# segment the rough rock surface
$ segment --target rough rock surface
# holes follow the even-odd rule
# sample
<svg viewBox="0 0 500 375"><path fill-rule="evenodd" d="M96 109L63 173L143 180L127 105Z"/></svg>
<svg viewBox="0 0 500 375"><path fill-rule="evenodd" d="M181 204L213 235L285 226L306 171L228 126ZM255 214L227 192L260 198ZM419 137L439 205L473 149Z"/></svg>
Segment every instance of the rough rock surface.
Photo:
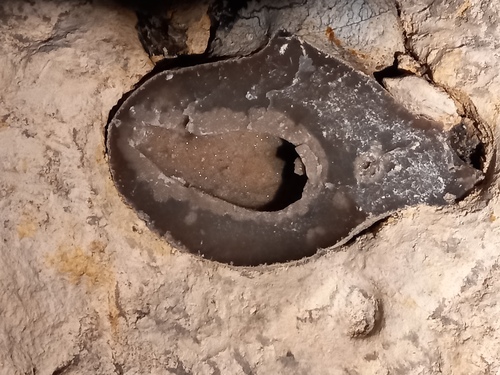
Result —
<svg viewBox="0 0 500 375"><path fill-rule="evenodd" d="M419 1L400 1L399 7L408 47L413 55L417 57L420 62L428 67L436 84L443 88L463 105L466 112L477 117L488 124L496 135L500 110L498 89L500 85L500 59L498 59L500 31L496 20L500 12L500 4L483 0L462 0L442 1L421 0Z"/></svg>
<svg viewBox="0 0 500 375"><path fill-rule="evenodd" d="M277 1L270 0L258 1L252 0L240 9L235 20L226 22L222 19L215 33L211 48L212 54L233 56L249 54L265 45L269 37L280 31L299 35L312 44L328 53L338 55L370 72L380 69L393 63L395 53L404 51L402 30L397 15L396 3L386 0L364 0L352 2L343 0Z"/></svg>
<svg viewBox="0 0 500 375"><path fill-rule="evenodd" d="M450 97L445 91L436 87L421 77L413 76L399 78L386 78L382 80L385 88L400 102L416 115L420 115L430 119L436 120L442 124L444 129L448 130L461 122L461 118L458 114L454 101Z"/></svg>
<svg viewBox="0 0 500 375"><path fill-rule="evenodd" d="M496 166L483 192L449 209L437 210L424 206L403 211L374 231L361 237L338 252L329 251L293 265L253 269L231 268L173 250L153 235L119 197L111 181L104 153L104 128L110 108L153 66L136 38L134 14L114 4L103 2L69 1L23 2L8 0L0 3L0 104L0 374L346 374L488 374L500 372L500 310L497 302L500 289L500 229ZM418 59L431 67L434 79L497 134L498 130L499 57L497 39L500 10L496 2L472 0L447 2L409 1L400 4L406 35Z"/></svg>
<svg viewBox="0 0 500 375"><path fill-rule="evenodd" d="M146 2L136 1L135 7L138 17L137 28L141 42L153 61L157 62L166 57L189 54L203 54L207 48L211 32L211 20L208 11L210 0L205 1L177 2Z"/></svg>

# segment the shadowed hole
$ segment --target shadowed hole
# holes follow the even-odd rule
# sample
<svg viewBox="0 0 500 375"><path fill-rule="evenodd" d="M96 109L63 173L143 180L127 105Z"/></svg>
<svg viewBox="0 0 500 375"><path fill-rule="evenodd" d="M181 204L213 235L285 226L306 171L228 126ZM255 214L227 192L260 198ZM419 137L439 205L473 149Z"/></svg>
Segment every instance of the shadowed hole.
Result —
<svg viewBox="0 0 500 375"><path fill-rule="evenodd" d="M467 163L475 168L483 171L486 158L486 149L485 144L481 139L474 127L461 123L452 128L449 135L450 144L462 161Z"/></svg>
<svg viewBox="0 0 500 375"><path fill-rule="evenodd" d="M302 195L307 179L305 168L293 144L287 141L282 139L282 145L277 150L276 156L285 162L282 174L282 181L276 194L270 202L258 209L260 211L278 211L283 209L295 202L301 199Z"/></svg>

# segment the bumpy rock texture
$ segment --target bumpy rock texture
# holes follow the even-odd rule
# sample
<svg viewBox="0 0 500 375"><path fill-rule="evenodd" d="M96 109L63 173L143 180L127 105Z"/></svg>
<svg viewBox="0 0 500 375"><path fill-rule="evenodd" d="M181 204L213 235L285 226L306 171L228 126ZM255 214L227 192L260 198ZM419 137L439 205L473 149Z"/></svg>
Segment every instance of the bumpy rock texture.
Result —
<svg viewBox="0 0 500 375"><path fill-rule="evenodd" d="M338 252L329 251L294 265L247 269L222 266L170 248L149 231L135 213L124 204L113 185L104 153L104 128L111 108L153 65L136 37L134 13L105 1L44 1L27 3L7 0L0 4L0 79L2 87L0 94L0 374L308 374L355 373L366 374L488 374L500 371L500 311L496 302L500 287L499 261L500 235L496 160L493 155L484 191L452 208L437 210L424 206L402 211L376 230L361 237ZM438 2L402 1L399 6L409 52L431 71L433 80L463 105L463 113L474 118L486 136L498 135L499 54L497 21L500 16L500 5L484 0ZM387 25L375 21L358 24L361 35L374 35ZM369 41L363 46L376 58L380 49ZM397 11L389 13L397 25Z"/></svg>
<svg viewBox="0 0 500 375"><path fill-rule="evenodd" d="M230 55L247 54L265 45L269 36L281 31L299 35L312 44L330 53L339 55L371 72L392 64L395 53L404 51L403 37L400 23L398 21L396 4L385 0L355 1L338 0L332 1L323 0L305 1L282 1L265 0L263 1L250 1L238 10L236 17L232 15L228 20L223 7L219 13L214 12L214 18L219 22L210 51L216 55Z"/></svg>

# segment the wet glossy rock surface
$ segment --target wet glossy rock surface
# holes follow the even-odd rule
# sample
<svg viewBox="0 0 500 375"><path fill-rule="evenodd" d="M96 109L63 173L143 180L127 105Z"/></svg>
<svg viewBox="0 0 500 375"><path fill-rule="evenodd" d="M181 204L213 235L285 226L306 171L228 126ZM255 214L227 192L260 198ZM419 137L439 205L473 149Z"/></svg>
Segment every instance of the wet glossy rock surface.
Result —
<svg viewBox="0 0 500 375"><path fill-rule="evenodd" d="M314 254L318 249L340 244L379 219L399 209L416 204L443 205L466 194L481 177L481 173L461 161L449 145L446 135L436 123L415 117L397 103L373 80L295 38L275 38L263 51L249 57L162 72L147 81L128 97L115 114L108 127L108 152L112 175L118 189L126 200L153 229L178 246L213 260L241 265L253 265L294 260ZM279 139L292 143L299 157L294 173L299 178L305 169L307 180L300 199L277 211L256 210L270 201L268 196L283 186L283 164L272 151L279 147ZM260 177L248 179L252 186L244 181L247 175ZM220 153L225 161L215 160ZM246 167L251 173L241 172Z"/></svg>

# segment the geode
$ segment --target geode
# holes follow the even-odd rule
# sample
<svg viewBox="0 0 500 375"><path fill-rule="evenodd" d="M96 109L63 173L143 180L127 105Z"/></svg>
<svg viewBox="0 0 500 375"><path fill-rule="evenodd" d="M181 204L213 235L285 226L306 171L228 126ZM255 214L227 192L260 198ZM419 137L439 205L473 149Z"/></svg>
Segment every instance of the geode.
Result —
<svg viewBox="0 0 500 375"><path fill-rule="evenodd" d="M144 82L122 103L108 124L107 147L112 178L122 196L154 230L175 246L216 261L240 265L255 265L296 260L314 254L320 249L340 245L376 221L400 209L417 204L444 205L462 197L482 178L482 173L460 160L450 145L447 135L437 123L414 116L393 100L374 80L294 37L276 37L262 50L251 56L163 71Z"/></svg>

